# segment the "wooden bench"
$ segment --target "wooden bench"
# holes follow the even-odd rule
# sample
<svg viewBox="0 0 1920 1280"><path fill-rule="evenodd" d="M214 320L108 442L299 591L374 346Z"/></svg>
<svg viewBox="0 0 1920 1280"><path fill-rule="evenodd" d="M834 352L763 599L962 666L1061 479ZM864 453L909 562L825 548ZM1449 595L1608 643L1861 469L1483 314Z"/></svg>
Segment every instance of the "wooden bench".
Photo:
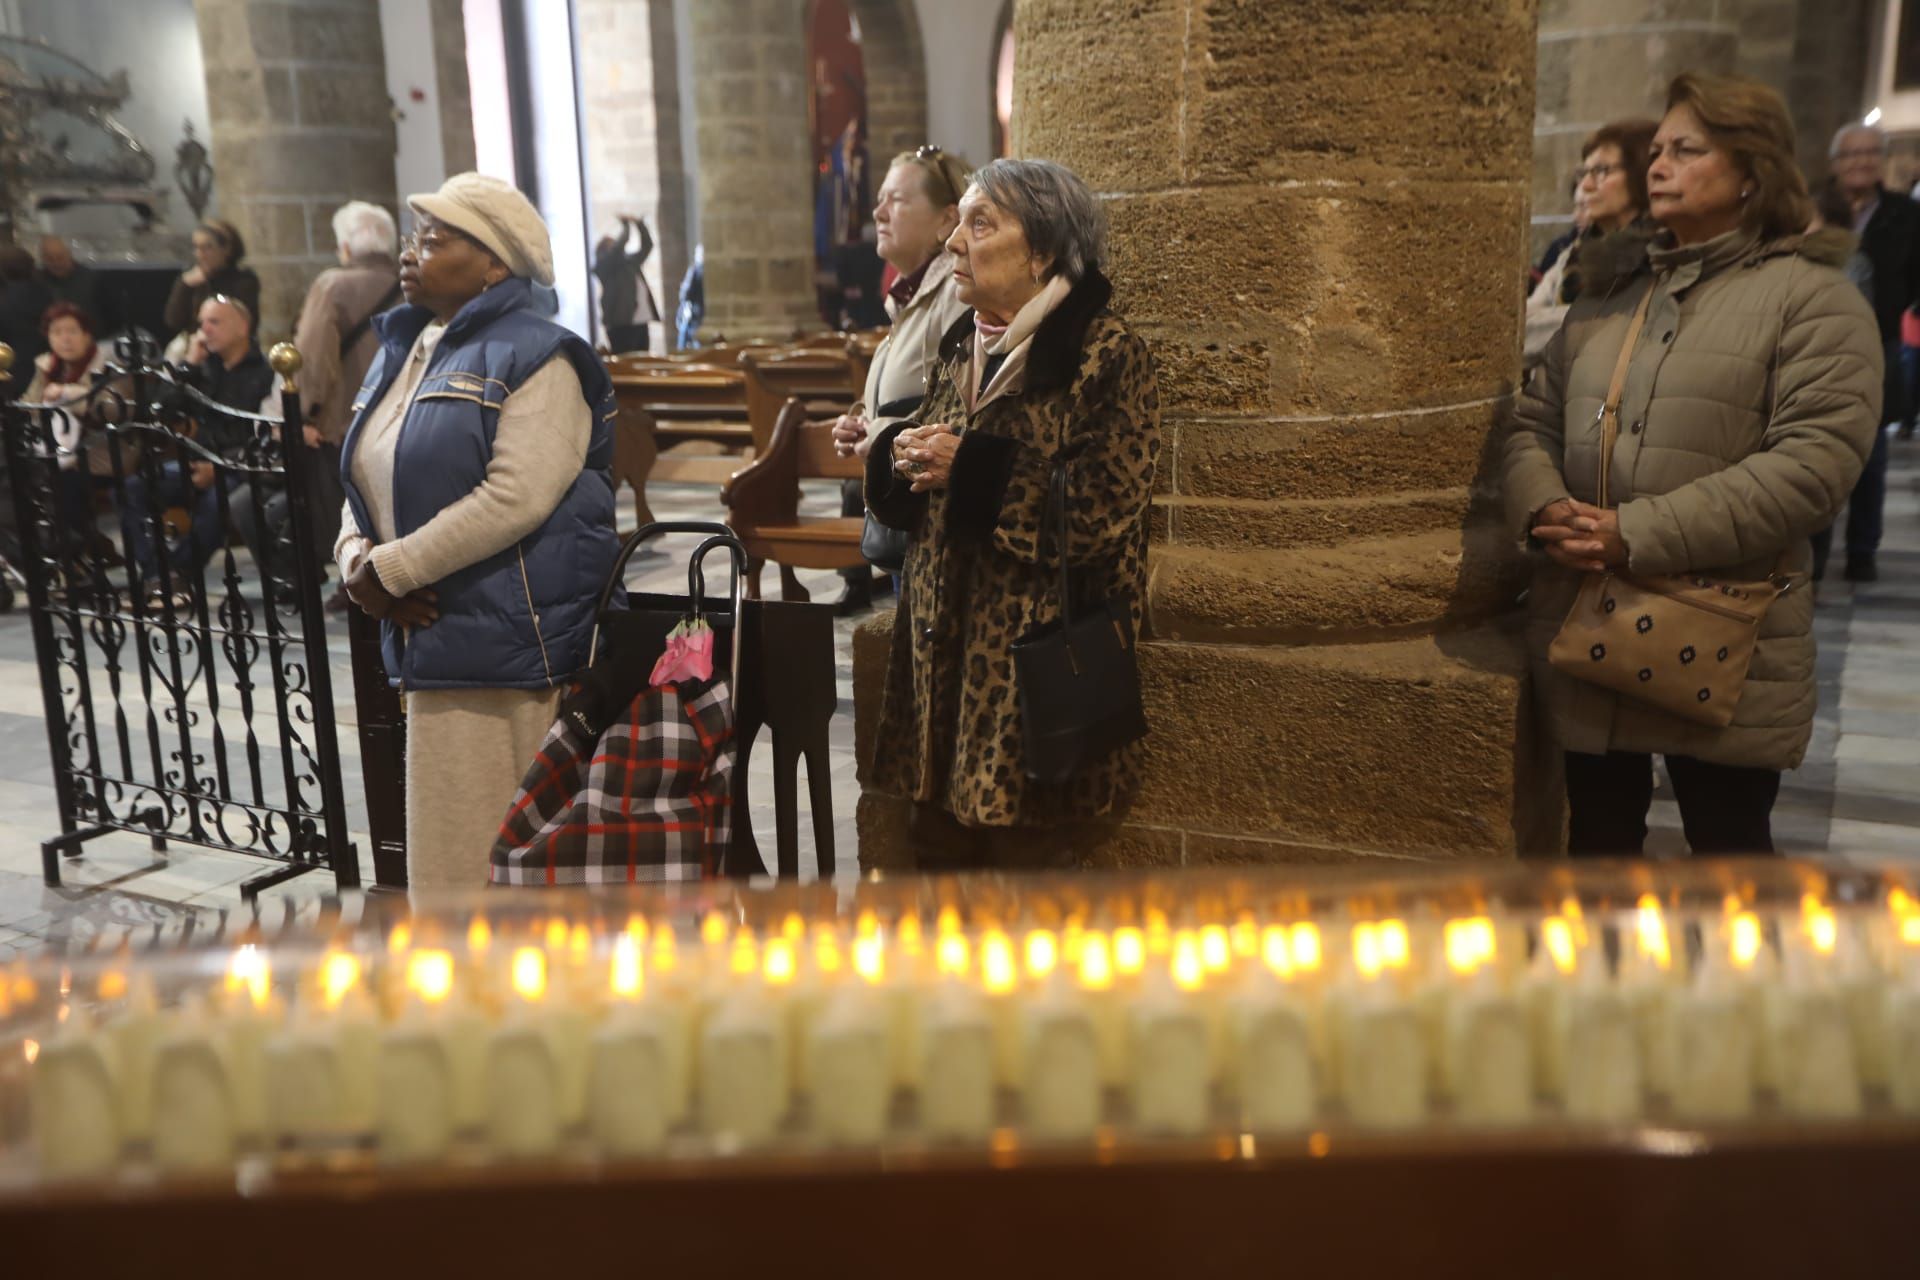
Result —
<svg viewBox="0 0 1920 1280"><path fill-rule="evenodd" d="M769 445L774 426L787 400L797 398L807 403L810 417L835 417L849 409L859 393L851 386L850 362L843 351L805 350L768 352L744 351L739 363L746 379L746 401L756 449L762 451Z"/></svg>
<svg viewBox="0 0 1920 1280"><path fill-rule="evenodd" d="M612 471L616 489L624 482L634 489L637 516L642 524L652 522L645 486L652 479L723 484L742 463L739 454L753 446L753 434L747 408L745 375L738 370L715 368L651 368L624 361L613 374L618 410ZM662 449L694 441L720 445L734 452L730 457L660 457Z"/></svg>
<svg viewBox="0 0 1920 1280"><path fill-rule="evenodd" d="M834 448L831 421L810 421L807 403L790 397L779 412L767 447L729 481L721 496L728 509L728 522L745 547L748 555L747 595L759 599L761 570L769 560L779 565L783 600L806 601L810 597L793 572L796 567L836 570L865 564L860 548L862 517L804 517L799 514L800 480L814 478L841 480L860 477L864 470L863 459L839 457Z"/></svg>

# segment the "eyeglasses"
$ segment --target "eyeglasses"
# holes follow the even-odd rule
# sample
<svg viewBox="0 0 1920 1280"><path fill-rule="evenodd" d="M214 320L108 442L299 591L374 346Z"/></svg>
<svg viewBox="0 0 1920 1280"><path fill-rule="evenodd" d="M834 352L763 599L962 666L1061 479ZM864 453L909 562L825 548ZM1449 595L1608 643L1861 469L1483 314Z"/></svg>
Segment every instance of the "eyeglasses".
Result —
<svg viewBox="0 0 1920 1280"><path fill-rule="evenodd" d="M412 253L416 258L425 257L445 249L457 242L464 241L479 247L484 247L473 237L453 227L436 226L424 232L416 231L403 238L400 242L401 251Z"/></svg>
<svg viewBox="0 0 1920 1280"><path fill-rule="evenodd" d="M1624 165L1602 163L1578 168L1573 171L1575 185L1582 184L1590 178L1596 183L1603 182L1615 172L1625 172Z"/></svg>

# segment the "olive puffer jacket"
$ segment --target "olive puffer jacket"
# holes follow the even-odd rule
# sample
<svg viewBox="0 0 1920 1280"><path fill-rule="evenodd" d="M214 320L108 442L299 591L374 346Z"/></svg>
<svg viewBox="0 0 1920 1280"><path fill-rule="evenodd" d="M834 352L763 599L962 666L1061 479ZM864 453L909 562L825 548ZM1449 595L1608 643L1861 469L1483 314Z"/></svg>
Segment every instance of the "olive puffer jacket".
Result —
<svg viewBox="0 0 1920 1280"><path fill-rule="evenodd" d="M1597 501L1599 414L1632 313L1650 288L1655 294L1626 379L1609 482L1632 572L1651 574L1690 571L1735 579L1760 579L1777 568L1795 583L1764 617L1754 657L1733 723L1723 729L1694 723L1562 674L1547 663L1547 648L1576 596L1582 575L1541 558L1528 601L1528 642L1535 689L1557 744L1569 751L1678 754L1723 764L1782 769L1798 766L1811 735L1815 699L1809 535L1830 525L1860 473L1879 422L1883 355L1873 314L1859 290L1837 270L1852 245L1845 232L1825 231L1764 242L1751 231L1739 230L1684 249L1624 241L1611 261L1591 254L1583 292L1522 399L1505 452L1506 507L1515 528L1523 533L1539 510L1562 498Z"/></svg>

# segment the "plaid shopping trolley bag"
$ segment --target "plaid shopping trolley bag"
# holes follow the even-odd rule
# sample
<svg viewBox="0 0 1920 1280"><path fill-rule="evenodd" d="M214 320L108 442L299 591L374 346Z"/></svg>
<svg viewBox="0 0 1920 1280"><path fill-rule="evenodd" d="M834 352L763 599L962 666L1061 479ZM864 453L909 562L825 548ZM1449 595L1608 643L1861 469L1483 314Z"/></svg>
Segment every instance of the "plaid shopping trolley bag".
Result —
<svg viewBox="0 0 1920 1280"><path fill-rule="evenodd" d="M745 551L723 524L650 524L628 537L600 599L589 668L570 689L500 828L490 859L489 883L516 886L562 886L694 880L718 874L730 840L736 745L732 683L736 671ZM643 540L668 531L708 534L689 562L689 598L631 595L626 609L608 610L630 556ZM730 613L708 609L702 566L706 554L723 547L732 558ZM712 641L710 673L687 672L685 645L669 638L689 630ZM664 670L660 683L652 679L657 665Z"/></svg>

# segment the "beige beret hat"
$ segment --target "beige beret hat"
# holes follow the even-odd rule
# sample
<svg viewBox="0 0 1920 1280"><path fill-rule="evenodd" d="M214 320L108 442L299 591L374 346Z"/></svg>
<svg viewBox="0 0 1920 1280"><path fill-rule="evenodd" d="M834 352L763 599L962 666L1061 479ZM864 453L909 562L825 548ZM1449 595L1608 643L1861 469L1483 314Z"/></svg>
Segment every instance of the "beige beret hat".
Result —
<svg viewBox="0 0 1920 1280"><path fill-rule="evenodd" d="M537 210L521 191L503 180L473 171L450 176L436 193L411 195L407 205L471 236L496 254L513 275L528 278L540 285L551 286L554 279L549 231Z"/></svg>

